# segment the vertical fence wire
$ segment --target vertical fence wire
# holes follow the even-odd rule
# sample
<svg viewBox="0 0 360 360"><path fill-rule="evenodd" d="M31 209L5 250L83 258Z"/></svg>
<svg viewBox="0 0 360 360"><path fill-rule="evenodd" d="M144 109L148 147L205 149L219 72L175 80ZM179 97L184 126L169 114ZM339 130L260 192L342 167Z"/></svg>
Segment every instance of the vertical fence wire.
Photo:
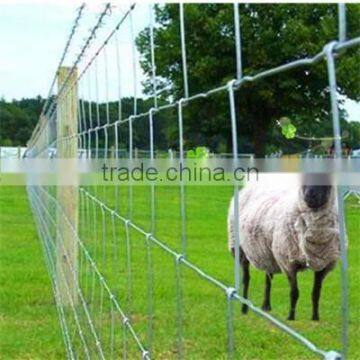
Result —
<svg viewBox="0 0 360 360"><path fill-rule="evenodd" d="M150 30L150 42L151 62L151 66L152 70L151 70L153 93L154 103L154 107L157 108L158 104L157 98L157 94L156 73L155 55L154 34L154 27L153 10L153 6L149 4L149 8L150 26L149 24Z"/></svg>
<svg viewBox="0 0 360 360"><path fill-rule="evenodd" d="M122 76L120 60L119 36L116 30L115 35L114 42L116 58L116 64L117 84L117 88L118 94L117 92L118 102L118 113L117 120L114 125L115 147L115 159L118 160L119 156L119 129L120 123L122 119L122 86L121 88L122 80ZM118 185L115 185L115 195L116 211L119 211L119 203L120 199L119 198L120 194ZM115 162L118 164L118 161Z"/></svg>
<svg viewBox="0 0 360 360"><path fill-rule="evenodd" d="M341 277L342 319L342 355L343 359L347 359L348 347L349 308L348 279L348 265L347 252L346 229L344 214L344 192L342 186L337 186L337 203L339 218L340 242L341 266ZM328 44L325 48L329 86L330 90L331 110L333 126L333 130L335 147L335 158L340 159L342 155L341 142L340 122L339 115L339 108L337 91L335 63L333 50L336 42Z"/></svg>
<svg viewBox="0 0 360 360"><path fill-rule="evenodd" d="M234 316L233 311L233 289L230 288L227 292L226 295L226 315L227 329L228 351L228 358L233 360L234 356L235 347L234 338L234 331L233 320Z"/></svg>
<svg viewBox="0 0 360 360"><path fill-rule="evenodd" d="M345 3L339 3L338 6L338 28L339 36L338 34L339 40L340 42L344 42L346 39L346 7Z"/></svg>
<svg viewBox="0 0 360 360"><path fill-rule="evenodd" d="M119 37L118 32L116 32L114 41L115 47L116 60L117 80L117 88L118 94L117 92L118 100L118 119L116 120L121 121L122 119L122 90L121 86L122 82L122 77L120 61L120 60Z"/></svg>
<svg viewBox="0 0 360 360"><path fill-rule="evenodd" d="M177 354L179 359L184 359L184 351L183 328L183 309L182 286L182 279L181 264L182 254L180 257L174 258L175 275L176 293L176 313L177 335Z"/></svg>
<svg viewBox="0 0 360 360"><path fill-rule="evenodd" d="M100 108L99 91L99 87L98 68L98 57L96 57L95 62L94 70L95 82L96 103L96 113L97 127L100 127Z"/></svg>
<svg viewBox="0 0 360 360"><path fill-rule="evenodd" d="M234 278L235 288L238 292L240 288L240 250L239 217L239 186L236 182L234 185L234 193L233 197L234 207L234 227L233 231L234 237L234 255L235 253L234 262ZM232 81L228 84L229 98L230 111L231 123L232 141L233 163L233 169L235 169L237 165L238 155L237 128L237 123L235 107L234 87L233 89L234 82Z"/></svg>
<svg viewBox="0 0 360 360"><path fill-rule="evenodd" d="M186 44L185 34L184 13L184 3L180 2L182 3L179 3L180 23L181 48L182 59L183 81L184 93L184 97L187 98L189 97L188 74L187 65Z"/></svg>
<svg viewBox="0 0 360 360"><path fill-rule="evenodd" d="M146 254L147 272L147 315L148 319L147 328L147 348L150 354L152 354L153 335L154 317L154 283L153 270L152 249L152 245L148 235L145 239Z"/></svg>
<svg viewBox="0 0 360 360"><path fill-rule="evenodd" d="M181 226L181 243L182 255L186 256L187 241L186 224L186 192L185 185L183 179L180 179L180 204ZM184 152L184 145L183 122L183 110L184 102L182 98L178 103L178 117L179 139L179 158L180 166L183 166L185 161Z"/></svg>
<svg viewBox="0 0 360 360"><path fill-rule="evenodd" d="M137 107L138 93L137 86L138 88L137 79L137 60L135 42L133 19L132 13L131 12L129 16L130 34L131 41L132 57L132 62L133 82L133 98L134 104L133 115L137 115Z"/></svg>
<svg viewBox="0 0 360 360"><path fill-rule="evenodd" d="M153 334L154 312L154 283L152 247L151 242L148 235L146 238L147 271L148 297L148 349L151 355L152 354ZM150 186L150 234L155 235L156 231L156 216L155 193L155 184L151 183ZM150 165L153 166L154 154L154 135L153 122L154 108L149 113L149 137Z"/></svg>
<svg viewBox="0 0 360 360"><path fill-rule="evenodd" d="M236 1L234 4L234 19L235 39L236 59L236 75L237 79L241 79L242 77L242 73L241 42L240 23L239 6L239 5Z"/></svg>

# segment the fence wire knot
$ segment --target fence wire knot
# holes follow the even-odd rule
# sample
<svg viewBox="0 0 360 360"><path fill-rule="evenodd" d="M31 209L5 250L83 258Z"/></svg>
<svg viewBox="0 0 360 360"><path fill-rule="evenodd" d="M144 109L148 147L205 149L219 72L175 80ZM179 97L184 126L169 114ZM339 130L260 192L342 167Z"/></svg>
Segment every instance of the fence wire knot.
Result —
<svg viewBox="0 0 360 360"><path fill-rule="evenodd" d="M229 300L233 299L236 293L237 292L235 288L232 287L228 287L226 290L226 295L228 300L229 298Z"/></svg>
<svg viewBox="0 0 360 360"><path fill-rule="evenodd" d="M340 354L335 351L330 351L326 353L324 359L327 360L341 360L342 358L342 356Z"/></svg>
<svg viewBox="0 0 360 360"><path fill-rule="evenodd" d="M153 114L159 111L158 110L158 109L154 107L152 107L151 109L150 107L149 114L153 115L151 114Z"/></svg>
<svg viewBox="0 0 360 360"><path fill-rule="evenodd" d="M240 85L240 82L245 78L241 79L238 83L236 79L231 79L233 80L228 81L227 86L229 92L231 92L235 89Z"/></svg>
<svg viewBox="0 0 360 360"><path fill-rule="evenodd" d="M325 45L323 49L324 53L326 57L330 57L330 56L334 55L334 49L338 44L338 42L336 41L331 41L331 42Z"/></svg>
<svg viewBox="0 0 360 360"><path fill-rule="evenodd" d="M177 254L175 258L177 264L178 263L179 263L183 261L185 257L184 256L183 254Z"/></svg>
<svg viewBox="0 0 360 360"><path fill-rule="evenodd" d="M183 107L187 105L188 102L186 98L183 98L179 99L178 103L179 107Z"/></svg>

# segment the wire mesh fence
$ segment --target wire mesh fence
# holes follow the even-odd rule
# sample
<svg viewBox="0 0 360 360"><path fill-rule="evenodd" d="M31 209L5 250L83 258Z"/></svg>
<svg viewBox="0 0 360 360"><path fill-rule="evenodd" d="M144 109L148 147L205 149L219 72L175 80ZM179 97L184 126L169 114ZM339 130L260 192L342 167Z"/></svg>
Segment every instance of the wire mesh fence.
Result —
<svg viewBox="0 0 360 360"><path fill-rule="evenodd" d="M56 186L29 186L28 191L53 288L68 358L164 358L205 357L215 351L216 357L241 357L241 349L237 344L241 330L234 320L234 314L241 304L247 304L252 312L274 325L315 354L327 359L346 358L348 342L348 308L347 263L343 201L339 195L338 206L340 213L342 293L342 355L332 349L322 349L284 322L264 311L239 294L241 275L238 261L234 261L233 268L220 260L216 269L202 258L213 229L204 216L212 216L201 207L213 199L216 205L212 211L219 206L212 190L207 189L206 201L190 201L199 196L197 190L180 183L178 187L154 186L74 186L62 189ZM142 157L151 159L173 157L182 162L186 159L184 140L184 114L193 102L222 100L227 103L233 153L226 155L236 159L245 155L239 154L237 105L235 94L245 85L300 68L326 62L336 154L341 154L335 59L346 55L346 50L360 45L360 38L346 39L346 9L344 3L338 6L338 38L326 44L318 54L245 76L242 68L241 15L238 4L233 4L233 46L236 54L234 76L226 84L191 95L191 79L189 75L186 36L186 5L179 4L179 44L183 81L183 95L180 99L170 98L168 102L161 101L157 87L156 52L154 41L154 15L152 5L147 9L150 43L152 96L145 106L139 88L139 60L135 42L135 3L124 10L103 40L96 46L92 44L101 26L110 15L111 5L106 4L72 66L58 85L57 96L52 96L53 84L38 125L30 139L26 157L31 158L81 158L108 161ZM170 112L176 115L177 148L169 151L157 144L162 123ZM60 119L75 118L77 129L69 133L62 131ZM238 197L238 187L217 190L220 198ZM65 55L84 9L82 5L77 16L65 50ZM133 92L131 100L122 95L124 81L129 82ZM66 106L69 94L76 92L76 100L73 106ZM209 340L224 344L220 352L208 344ZM211 323L202 320L202 313L212 311ZM125 57L130 59L128 67L123 68L121 60ZM235 234L237 243L234 249L239 250L239 234ZM235 219L239 219L239 210L235 204ZM129 46L124 53L124 36ZM63 54L59 67L59 71L64 59Z"/></svg>

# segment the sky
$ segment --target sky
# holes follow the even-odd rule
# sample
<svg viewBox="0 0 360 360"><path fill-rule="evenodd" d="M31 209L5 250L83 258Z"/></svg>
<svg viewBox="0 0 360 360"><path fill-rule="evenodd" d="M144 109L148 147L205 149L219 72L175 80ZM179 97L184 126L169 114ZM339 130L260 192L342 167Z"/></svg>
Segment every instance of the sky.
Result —
<svg viewBox="0 0 360 360"><path fill-rule="evenodd" d="M76 10L82 2L77 1L35 0L31 1L21 0L0 0L0 96L8 100L40 95L46 97L48 92L76 14ZM129 20L120 29L118 40L120 54L125 56L120 56L121 80L121 92L123 96L132 96L135 92L140 95L142 91L141 82L144 78L138 60L138 54L135 55L136 90L133 84L133 52ZM104 1L93 0L88 2L70 51L63 65L71 66L90 29L96 22L96 17L104 7ZM116 81L111 82L111 77L117 73L116 61L105 62L104 58L100 56L98 60L99 98L103 101L107 95L110 100L116 97L119 90L116 86ZM124 12L130 6L128 2L121 0L113 3L112 14L106 18L106 26L100 29L96 38L82 63L82 67L88 62L105 37L115 26ZM133 17L134 35L150 23L149 4L143 3L137 5ZM94 64L80 84L79 92L84 94L93 99L95 95L95 69ZM360 121L360 103L346 98L345 107L349 115L349 120ZM110 43L107 49L107 59L116 59L115 45ZM109 74L108 89L106 93L105 75L105 63Z"/></svg>
<svg viewBox="0 0 360 360"><path fill-rule="evenodd" d="M31 3L24 1L6 1L0 0L0 96L8 100L39 95L46 97L48 92L76 15L80 2L50 1L35 1ZM104 8L105 2L91 1L85 8L69 52L64 61L64 66L71 66L95 23L99 14ZM118 38L121 54L127 54L127 56L121 56L123 72L122 82L124 95L132 95L132 72L127 70L132 67L132 46L128 21L122 28ZM130 5L122 0L122 6L113 6L111 16L106 16L106 25L99 29L97 36L82 62L82 67L88 62L105 37L115 26L124 12ZM149 5L137 6L133 16L134 36L149 23ZM114 45L110 44L108 48L108 56L110 60L114 58ZM138 84L144 78L137 60L137 72ZM110 76L114 71L114 61L108 61L108 69ZM99 64L99 72L104 71ZM99 75L100 82L104 76ZM99 63L104 60L100 56Z"/></svg>

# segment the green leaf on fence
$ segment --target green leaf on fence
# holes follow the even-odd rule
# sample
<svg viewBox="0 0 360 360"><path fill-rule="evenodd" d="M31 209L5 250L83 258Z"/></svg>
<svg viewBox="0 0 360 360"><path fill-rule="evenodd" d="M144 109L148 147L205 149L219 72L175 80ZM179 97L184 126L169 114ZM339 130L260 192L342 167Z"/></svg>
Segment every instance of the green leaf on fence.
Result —
<svg viewBox="0 0 360 360"><path fill-rule="evenodd" d="M280 127L281 127L281 131L285 138L287 139L291 139L295 138L297 130L297 128L292 124L290 119L286 117L282 117L279 121Z"/></svg>
<svg viewBox="0 0 360 360"><path fill-rule="evenodd" d="M205 147L201 147L201 146L199 147L195 147L197 148L188 151L187 154L187 158L193 158L200 159L207 158L209 154L208 149Z"/></svg>

